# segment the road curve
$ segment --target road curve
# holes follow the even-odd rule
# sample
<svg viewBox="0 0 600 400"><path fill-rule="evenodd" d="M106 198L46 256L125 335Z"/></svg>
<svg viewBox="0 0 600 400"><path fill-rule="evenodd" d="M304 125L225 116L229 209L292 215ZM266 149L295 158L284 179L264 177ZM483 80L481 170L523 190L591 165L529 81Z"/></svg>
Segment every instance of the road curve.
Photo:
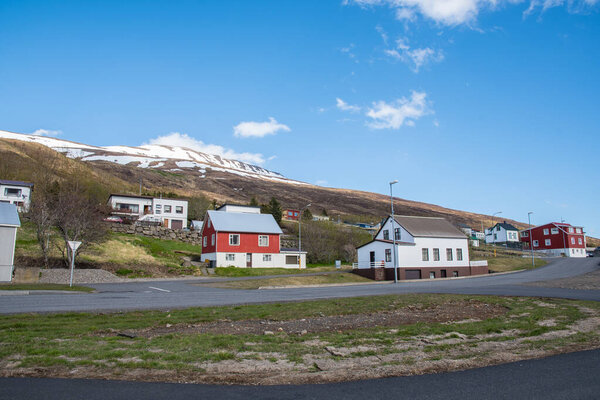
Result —
<svg viewBox="0 0 600 400"><path fill-rule="evenodd" d="M556 259L544 267L533 270L501 275L492 275L463 279L429 280L385 284L258 290L237 290L214 288L198 285L198 283L207 281L181 280L103 284L91 285L97 289L98 293L64 294L34 294L19 296L0 296L0 314L36 312L105 311L122 311L146 309L171 309L192 307L289 301L388 294L415 293L489 294L494 295L553 297L600 301L600 290L579 290L526 286L530 282L549 280L574 276L600 269L598 259L592 258L583 259Z"/></svg>
<svg viewBox="0 0 600 400"><path fill-rule="evenodd" d="M331 384L274 386L234 386L156 383L97 380L36 378L0 378L0 399L93 400L104 400L119 399L138 400L155 399L184 400L208 398L219 399L345 399L425 399L429 400L474 399L482 400L493 399L563 400L586 399L597 399L600 395L600 350L592 350L506 364L457 372L369 380Z"/></svg>

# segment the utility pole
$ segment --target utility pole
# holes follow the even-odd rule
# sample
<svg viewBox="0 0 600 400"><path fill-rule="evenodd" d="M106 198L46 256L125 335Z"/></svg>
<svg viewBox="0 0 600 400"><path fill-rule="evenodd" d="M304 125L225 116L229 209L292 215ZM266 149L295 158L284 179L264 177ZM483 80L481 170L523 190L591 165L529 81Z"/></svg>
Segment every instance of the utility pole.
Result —
<svg viewBox="0 0 600 400"><path fill-rule="evenodd" d="M395 225L395 221L393 204L392 185L398 183L398 180L394 180L389 183L390 187L391 214L392 218L392 226L393 248L393 258L394 278L394 282L398 284L397 269L397 264L396 260L397 260L396 252Z"/></svg>
<svg viewBox="0 0 600 400"><path fill-rule="evenodd" d="M531 222L530 217L533 212L528 212L529 233L529 243L531 251L532 264L532 268L535 267L534 257L533 248L533 242L532 235Z"/></svg>

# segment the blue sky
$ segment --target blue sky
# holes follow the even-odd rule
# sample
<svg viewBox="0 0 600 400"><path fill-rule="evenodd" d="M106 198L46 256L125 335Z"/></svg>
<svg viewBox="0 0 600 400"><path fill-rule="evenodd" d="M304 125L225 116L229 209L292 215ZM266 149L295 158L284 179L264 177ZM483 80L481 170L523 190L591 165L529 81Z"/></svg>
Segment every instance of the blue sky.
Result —
<svg viewBox="0 0 600 400"><path fill-rule="evenodd" d="M387 193L389 180L398 179L395 196L486 214L502 211L501 216L527 221L527 211L534 211L533 222L539 224L562 219L584 227L593 236L600 237L598 166L600 127L600 0L393 0L275 2L219 1L137 2L0 0L0 129L29 134L42 129L61 138L96 145L137 145L153 142L183 143L256 163L295 179L323 185Z"/></svg>

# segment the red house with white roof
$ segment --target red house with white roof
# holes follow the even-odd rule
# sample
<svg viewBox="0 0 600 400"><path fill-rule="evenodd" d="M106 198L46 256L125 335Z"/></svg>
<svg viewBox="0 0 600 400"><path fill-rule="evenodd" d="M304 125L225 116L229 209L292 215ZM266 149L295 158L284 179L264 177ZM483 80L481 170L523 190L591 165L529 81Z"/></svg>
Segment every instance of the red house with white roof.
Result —
<svg viewBox="0 0 600 400"><path fill-rule="evenodd" d="M299 252L298 250L281 248L281 242L280 237L283 233L281 229L271 214L261 214L259 207L226 204L218 209L207 211L201 233L202 239L202 259L210 262L213 267L226 267L230 266L248 268L272 267L281 268L306 268L306 252Z"/></svg>
<svg viewBox="0 0 600 400"><path fill-rule="evenodd" d="M533 250L543 252L553 256L582 257L586 257L586 246L585 233L582 227L578 227L565 223L558 223L554 222L521 231L521 240L524 249L531 249L531 243L533 243Z"/></svg>

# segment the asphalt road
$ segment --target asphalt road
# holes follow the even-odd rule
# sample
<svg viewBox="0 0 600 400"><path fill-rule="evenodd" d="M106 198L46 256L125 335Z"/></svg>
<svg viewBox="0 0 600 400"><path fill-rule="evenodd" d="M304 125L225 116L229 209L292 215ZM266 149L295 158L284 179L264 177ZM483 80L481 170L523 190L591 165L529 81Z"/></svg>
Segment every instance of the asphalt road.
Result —
<svg viewBox="0 0 600 400"><path fill-rule="evenodd" d="M401 293L449 293L555 297L600 301L600 290L579 290L526 286L528 282L548 280L574 276L600 269L598 258L583 258L581 259L556 259L544 267L533 270L495 276L491 275L464 279L428 280L414 282L401 282L397 284L374 284L330 287L254 290L237 290L205 287L197 284L206 280L181 280L101 284L91 285L97 289L98 293L56 294L34 294L19 296L0 296L0 314L34 312L99 311L123 311L139 309L171 309L188 307L260 303Z"/></svg>
<svg viewBox="0 0 600 400"><path fill-rule="evenodd" d="M316 385L266 386L232 386L180 384L68 379L0 378L0 399L26 399L69 400L73 399L102 400L122 399L135 400L157 399L184 400L209 398L214 399L345 399L425 399L429 400L474 399L480 400L495 399L561 400L582 399L598 399L600 395L600 349L559 355L543 359L525 361L457 372Z"/></svg>

